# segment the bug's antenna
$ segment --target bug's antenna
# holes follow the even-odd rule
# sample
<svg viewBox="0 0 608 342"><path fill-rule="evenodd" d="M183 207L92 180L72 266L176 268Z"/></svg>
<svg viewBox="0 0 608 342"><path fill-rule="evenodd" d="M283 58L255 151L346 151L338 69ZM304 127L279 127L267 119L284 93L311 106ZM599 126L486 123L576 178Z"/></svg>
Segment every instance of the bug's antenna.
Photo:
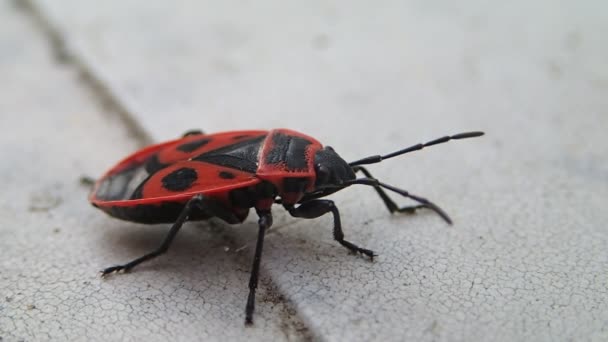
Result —
<svg viewBox="0 0 608 342"><path fill-rule="evenodd" d="M463 139L477 137L484 135L484 132L476 131L472 132L467 132L454 135L450 136L446 136L431 141L423 144L419 144L381 156L382 155L377 155L368 157L349 163L350 167L351 166L370 164L381 162L383 160L387 159L404 154L415 151L420 150L426 147L443 143L453 140Z"/></svg>

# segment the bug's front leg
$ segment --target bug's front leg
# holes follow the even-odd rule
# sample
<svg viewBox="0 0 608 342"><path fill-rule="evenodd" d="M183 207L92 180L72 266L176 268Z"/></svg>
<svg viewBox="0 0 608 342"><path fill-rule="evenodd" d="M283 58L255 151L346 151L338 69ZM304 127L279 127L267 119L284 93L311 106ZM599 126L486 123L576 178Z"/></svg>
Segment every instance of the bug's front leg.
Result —
<svg viewBox="0 0 608 342"><path fill-rule="evenodd" d="M286 208L293 217L306 218L316 218L330 212L332 213L334 221L333 235L335 240L345 247L352 251L366 255L372 260L376 254L372 251L368 249L362 248L344 239L344 234L342 230L342 226L339 212L333 201L322 199L312 200L302 203L298 207L290 206L286 206Z"/></svg>
<svg viewBox="0 0 608 342"><path fill-rule="evenodd" d="M245 324L249 325L253 323L253 319L252 319L255 306L255 294L258 283L260 265L263 246L264 238L266 230L272 226L273 220L272 215L270 211L258 211L259 219L258 221L259 229L251 274L249 284L249 293L246 306L246 315Z"/></svg>
<svg viewBox="0 0 608 342"><path fill-rule="evenodd" d="M428 206L422 204L399 207L386 193L380 186L374 186L374 188L380 197L391 214L396 213L394 212L413 214L417 209L428 208ZM353 169L354 172L362 172L366 177L370 178L374 178L369 171L365 168L361 166L354 166Z"/></svg>

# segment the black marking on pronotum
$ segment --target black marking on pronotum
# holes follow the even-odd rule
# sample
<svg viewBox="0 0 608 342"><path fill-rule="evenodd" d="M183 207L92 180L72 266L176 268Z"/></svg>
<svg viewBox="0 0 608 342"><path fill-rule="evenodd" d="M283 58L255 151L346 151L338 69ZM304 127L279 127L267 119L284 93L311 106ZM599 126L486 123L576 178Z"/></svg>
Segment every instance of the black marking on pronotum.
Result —
<svg viewBox="0 0 608 342"><path fill-rule="evenodd" d="M225 179L233 179L237 176L234 173L226 171L220 171L218 175L219 175L220 178Z"/></svg>
<svg viewBox="0 0 608 342"><path fill-rule="evenodd" d="M204 153L194 158L192 160L215 164L221 166L232 168L251 173L255 173L257 170L257 162L260 145L265 138L265 135L241 141L239 141L231 145Z"/></svg>
<svg viewBox="0 0 608 342"><path fill-rule="evenodd" d="M268 164L277 164L284 163L289 171L298 171L307 170L308 166L308 162L306 154L307 147L312 143L304 138L291 136L279 133L275 133L272 137L272 148L266 156L265 162Z"/></svg>
<svg viewBox="0 0 608 342"><path fill-rule="evenodd" d="M185 168L185 167L174 171L162 178L162 183L164 188L168 190L177 192L185 190L191 187L194 182L198 179L198 176L196 170L191 168Z"/></svg>
<svg viewBox="0 0 608 342"><path fill-rule="evenodd" d="M205 145L211 141L211 139L206 138L202 138L204 139L201 139L186 143L179 146L176 149L183 152L192 152L201 147Z"/></svg>
<svg viewBox="0 0 608 342"><path fill-rule="evenodd" d="M245 138L250 137L250 135L238 135L231 138L234 140L239 140Z"/></svg>

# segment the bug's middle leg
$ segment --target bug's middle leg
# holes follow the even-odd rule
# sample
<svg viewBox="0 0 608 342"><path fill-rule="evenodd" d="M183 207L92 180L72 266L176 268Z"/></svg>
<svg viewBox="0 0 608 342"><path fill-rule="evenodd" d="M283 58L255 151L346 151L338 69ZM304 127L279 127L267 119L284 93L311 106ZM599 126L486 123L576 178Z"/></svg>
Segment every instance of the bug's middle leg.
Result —
<svg viewBox="0 0 608 342"><path fill-rule="evenodd" d="M375 256L374 252L368 249L362 248L344 239L344 234L342 230L342 226L339 211L332 200L318 199L302 203L298 207L286 206L286 208L293 217L306 218L317 218L331 211L334 221L333 235L335 240L345 247L352 251L366 255L371 259Z"/></svg>
<svg viewBox="0 0 608 342"><path fill-rule="evenodd" d="M258 211L259 219L258 221L259 229L251 274L249 284L249 292L246 307L246 315L245 324L249 325L253 323L253 314L255 306L255 293L258 285L259 271L264 239L266 230L271 227L273 221L271 211Z"/></svg>

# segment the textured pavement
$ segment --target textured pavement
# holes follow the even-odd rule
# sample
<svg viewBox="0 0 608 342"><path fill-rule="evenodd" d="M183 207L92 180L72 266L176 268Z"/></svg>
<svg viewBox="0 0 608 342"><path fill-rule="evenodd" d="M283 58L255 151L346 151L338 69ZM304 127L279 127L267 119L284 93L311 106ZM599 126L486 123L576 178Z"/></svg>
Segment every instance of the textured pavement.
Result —
<svg viewBox="0 0 608 342"><path fill-rule="evenodd" d="M318 1L301 4L272 1L261 4L236 1L220 2L118 1L34 0L0 4L0 147L4 160L0 170L5 186L0 197L0 332L1 341L128 340L191 340L464 341L533 341L604 340L608 338L608 156L608 81L605 6L592 1L555 5L551 1L518 1L500 5L466 1L457 6L448 1L369 4L358 0L346 6ZM391 216L371 189L354 187L332 196L341 211L347 239L378 252L374 262L352 255L332 239L330 217L298 221L276 208L274 229L267 235L254 327L245 328L242 323L256 225L254 215L242 226L229 226L217 221L186 225L168 254L127 274L102 281L96 272L103 267L129 260L157 246L168 226L147 226L116 221L86 203L87 187L78 181L82 175L96 177L120 158L146 143L175 137L192 127L209 131L287 127L311 134L352 160L462 131L485 130L484 138L453 142L369 167L376 177L438 202L456 221L451 227L429 212Z"/></svg>

